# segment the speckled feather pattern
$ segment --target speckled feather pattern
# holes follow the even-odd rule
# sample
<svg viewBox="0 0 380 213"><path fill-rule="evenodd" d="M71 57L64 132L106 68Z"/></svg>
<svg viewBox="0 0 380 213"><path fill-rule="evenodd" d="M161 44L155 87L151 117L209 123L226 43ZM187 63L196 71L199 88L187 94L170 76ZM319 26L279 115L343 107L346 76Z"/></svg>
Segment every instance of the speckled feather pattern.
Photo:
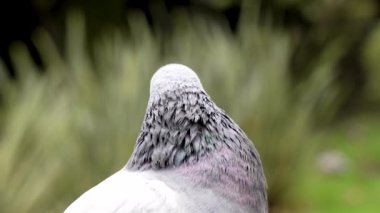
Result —
<svg viewBox="0 0 380 213"><path fill-rule="evenodd" d="M216 112L218 110L204 93L194 90L194 88L184 88L180 91L173 91L173 94L168 92L153 102L148 107L140 134L133 154L127 168L141 170L171 168L197 161L207 153L215 149L222 144L217 141L221 138L216 129L222 131L221 126L215 124L219 122L221 118Z"/></svg>

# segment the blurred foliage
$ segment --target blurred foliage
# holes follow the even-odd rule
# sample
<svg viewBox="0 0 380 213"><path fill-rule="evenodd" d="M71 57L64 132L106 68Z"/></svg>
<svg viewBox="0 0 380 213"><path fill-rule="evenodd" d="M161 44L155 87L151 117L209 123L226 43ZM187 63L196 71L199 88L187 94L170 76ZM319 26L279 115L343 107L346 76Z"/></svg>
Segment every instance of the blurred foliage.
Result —
<svg viewBox="0 0 380 213"><path fill-rule="evenodd" d="M253 140L261 155L268 181L271 212L281 212L284 208L293 211L321 210L301 199L304 192L300 188L309 177L305 175L305 169L310 167L319 148L327 144L321 125L334 124L338 114L347 102L351 88L341 87L337 71L352 42L344 30L341 35L330 35L329 27L344 27L337 24L307 32L309 40L302 42L295 36L294 31L279 27L269 16L263 21L260 9L251 6L249 1L245 1L236 32L231 31L227 23L214 21L191 15L189 11L180 8L173 11L170 32L153 32L144 15L138 12L129 13L127 20L130 31L126 37L121 31L105 32L88 47L84 18L80 12L67 16L64 53L60 53L53 40L44 30L39 30L33 39L45 64L45 73L37 72L40 68L33 63L24 44L15 42L11 48L12 58L20 78L16 81L8 80L4 74L0 79L0 212L60 212L74 199L84 191L122 167L126 162L133 148L143 117L148 97L150 77L157 68L166 63L175 62L186 64L198 72L205 88L216 103L235 119ZM369 79L365 86L364 96L376 102L380 96L377 53L380 36L377 28L355 54L364 62ZM337 11L322 13L315 12L336 1L323 1L322 7L316 6L316 1L294 1L271 1L280 7L290 5L305 14L308 23L327 23L323 20ZM339 17L361 20L372 17L371 13L358 12L354 14L339 12ZM307 74L294 83L294 68L307 70ZM304 186L305 194L312 198L320 195ZM372 9L368 0L358 4ZM324 183L316 179L312 179L317 187ZM350 7L359 8L353 0ZM6 72L0 65L0 75ZM376 157L369 162L380 162ZM162 38L170 34L170 39Z"/></svg>

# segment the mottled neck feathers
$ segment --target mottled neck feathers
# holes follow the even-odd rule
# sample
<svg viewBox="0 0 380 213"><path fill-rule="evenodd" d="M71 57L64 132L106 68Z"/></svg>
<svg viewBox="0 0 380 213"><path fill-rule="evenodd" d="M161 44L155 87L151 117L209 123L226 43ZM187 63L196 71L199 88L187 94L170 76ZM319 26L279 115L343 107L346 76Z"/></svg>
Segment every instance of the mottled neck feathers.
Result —
<svg viewBox="0 0 380 213"><path fill-rule="evenodd" d="M204 92L191 88L184 88L180 91L170 91L150 101L140 134L137 140L134 152L128 164L127 168L140 170L153 169L160 169L177 167L185 163L196 162L207 153L221 146L220 142L221 138L217 131L221 119L220 110L213 103Z"/></svg>

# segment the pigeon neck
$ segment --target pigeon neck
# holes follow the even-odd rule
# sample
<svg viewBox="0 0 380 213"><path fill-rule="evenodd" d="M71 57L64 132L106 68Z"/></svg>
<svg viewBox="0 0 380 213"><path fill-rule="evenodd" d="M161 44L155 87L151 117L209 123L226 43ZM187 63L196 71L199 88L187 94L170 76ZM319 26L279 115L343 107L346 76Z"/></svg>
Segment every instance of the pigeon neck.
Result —
<svg viewBox="0 0 380 213"><path fill-rule="evenodd" d="M206 154L220 146L219 134L217 134L217 130L221 126L217 123L221 120L220 110L209 98L205 92L199 88L195 87L188 87L178 90L168 91L150 98L147 110L142 127L135 146L134 152L127 165L128 169L136 170L163 169L178 167L182 165L196 162Z"/></svg>

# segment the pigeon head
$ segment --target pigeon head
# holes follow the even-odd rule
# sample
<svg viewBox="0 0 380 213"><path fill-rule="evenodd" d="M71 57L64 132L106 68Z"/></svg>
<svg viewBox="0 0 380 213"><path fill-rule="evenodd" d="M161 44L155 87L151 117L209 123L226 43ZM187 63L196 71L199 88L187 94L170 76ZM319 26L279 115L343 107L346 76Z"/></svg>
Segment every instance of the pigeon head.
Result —
<svg viewBox="0 0 380 213"><path fill-rule="evenodd" d="M168 64L158 69L151 79L150 86L150 98L154 98L170 91L179 90L185 88L196 88L200 90L204 91L201 83L197 75L193 70L188 67L184 65L178 64Z"/></svg>
<svg viewBox="0 0 380 213"><path fill-rule="evenodd" d="M170 64L162 67L156 71L151 80L150 87L150 95L148 105L142 127L136 143L134 151L127 165L127 168L140 170L173 168L190 162L194 162L219 145L216 140L219 135L212 132L218 127L217 123L220 117L216 116L220 110L211 100L204 90L200 81L196 73L188 67L180 64Z"/></svg>

